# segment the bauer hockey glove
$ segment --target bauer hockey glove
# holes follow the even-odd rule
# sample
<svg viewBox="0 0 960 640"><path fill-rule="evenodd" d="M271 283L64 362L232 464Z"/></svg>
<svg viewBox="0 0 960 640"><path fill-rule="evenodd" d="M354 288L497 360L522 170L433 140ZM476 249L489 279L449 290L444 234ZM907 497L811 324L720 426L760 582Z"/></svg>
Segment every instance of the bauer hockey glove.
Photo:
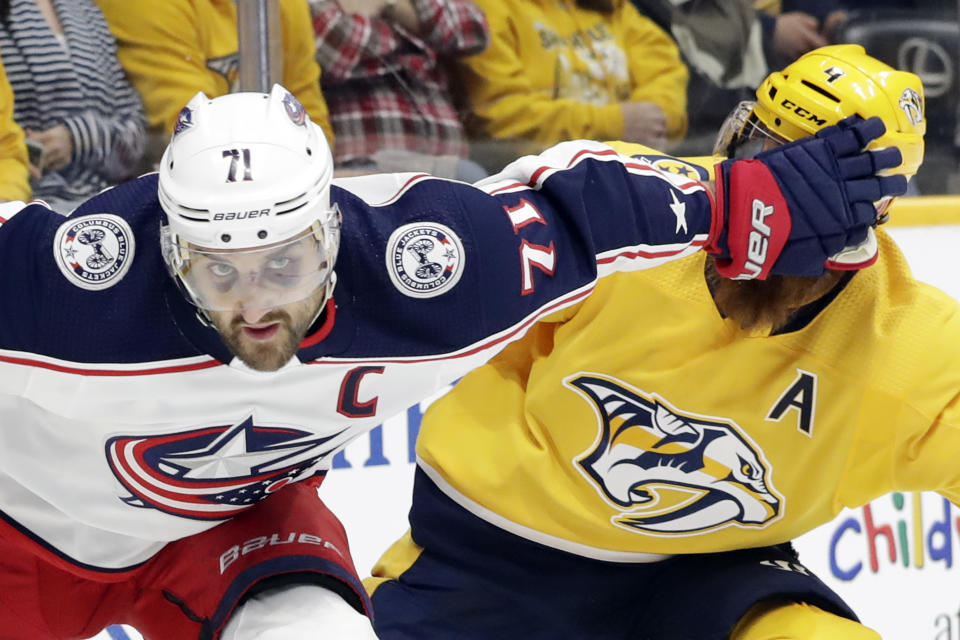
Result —
<svg viewBox="0 0 960 640"><path fill-rule="evenodd" d="M901 155L897 148L863 151L867 143L885 133L883 122L875 117L865 120L853 116L820 131L815 136L801 139L762 153L751 159L724 161L716 166L716 192L715 221L707 249L717 257L717 270L723 276L734 279L765 279L768 275L819 276L828 268L858 269L873 263L876 258L876 241L871 228L877 221L876 200L905 193L907 183L902 175L880 176L877 172L900 165Z"/></svg>

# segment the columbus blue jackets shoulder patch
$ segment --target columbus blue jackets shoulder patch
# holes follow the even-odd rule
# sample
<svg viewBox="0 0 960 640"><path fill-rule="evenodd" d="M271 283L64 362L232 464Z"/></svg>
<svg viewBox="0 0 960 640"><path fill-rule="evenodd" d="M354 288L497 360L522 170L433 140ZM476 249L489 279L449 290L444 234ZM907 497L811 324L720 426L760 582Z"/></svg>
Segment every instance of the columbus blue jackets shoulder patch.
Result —
<svg viewBox="0 0 960 640"><path fill-rule="evenodd" d="M449 227L433 222L417 222L401 226L394 231L388 239L386 255L387 269L392 282L402 294L417 298L428 298L440 295L456 285L464 270L464 250L459 238Z"/></svg>
<svg viewBox="0 0 960 640"><path fill-rule="evenodd" d="M121 280L127 272L134 256L135 243L132 231L127 222L118 216L106 213L97 213L74 218L70 218L59 227L55 235L53 251L58 266L68 281L81 288L91 290L101 290L112 286Z"/></svg>

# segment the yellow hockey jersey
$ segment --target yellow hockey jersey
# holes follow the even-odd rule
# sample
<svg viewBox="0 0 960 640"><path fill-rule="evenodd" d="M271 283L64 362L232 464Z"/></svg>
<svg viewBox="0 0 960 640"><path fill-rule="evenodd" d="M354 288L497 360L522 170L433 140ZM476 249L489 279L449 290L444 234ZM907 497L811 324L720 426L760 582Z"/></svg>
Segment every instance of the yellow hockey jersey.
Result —
<svg viewBox="0 0 960 640"><path fill-rule="evenodd" d="M607 15L578 8L572 0L475 0L485 13L490 29L490 44L484 52L464 59L462 72L474 120L483 134L496 138L530 140L533 144L523 150L537 152L554 143L570 139L619 139L624 131L623 113L618 103L625 101L646 101L658 104L667 116L669 136L681 137L686 129L686 85L689 74L671 37L636 10L629 0L614 0L614 13Z"/></svg>
<svg viewBox="0 0 960 640"><path fill-rule="evenodd" d="M881 230L878 264L855 275L826 307L792 330L774 335L748 334L718 313L703 277L705 255L701 253L646 271L613 274L600 280L592 296L541 324L485 366L467 375L452 391L431 406L423 421L417 445L419 464L447 495L477 516L528 539L585 556L614 561L645 561L665 554L710 552L782 543L832 519L843 507L856 507L891 491L935 490L960 504L960 306L946 294L914 280L900 251Z"/></svg>
<svg viewBox="0 0 960 640"><path fill-rule="evenodd" d="M167 137L172 133L179 111L199 90L214 98L236 90L239 63L236 0L96 0L118 44L118 59L143 99L149 127L163 131ZM283 85L298 98L313 121L321 127L333 148L334 137L327 106L319 88L320 71L314 56L315 47L308 3L296 0L278 0L283 41Z"/></svg>

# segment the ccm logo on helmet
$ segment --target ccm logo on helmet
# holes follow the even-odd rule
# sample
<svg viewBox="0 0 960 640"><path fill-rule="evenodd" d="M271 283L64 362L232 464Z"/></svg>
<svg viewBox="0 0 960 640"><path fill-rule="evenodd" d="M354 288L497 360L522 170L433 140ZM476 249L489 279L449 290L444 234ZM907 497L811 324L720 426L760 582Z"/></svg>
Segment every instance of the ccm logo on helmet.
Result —
<svg viewBox="0 0 960 640"><path fill-rule="evenodd" d="M766 256L769 244L769 237L771 233L771 228L764 220L773 213L774 209L772 205L767 205L759 199L754 199L752 203L751 220L753 230L749 233L747 251L747 260L744 265L743 273L734 279L754 279L762 272L762 266L766 260Z"/></svg>
<svg viewBox="0 0 960 640"><path fill-rule="evenodd" d="M805 108L800 106L788 99L784 99L781 103L781 106L787 109L792 110L799 116L820 126L826 125L826 119L820 118Z"/></svg>
<svg viewBox="0 0 960 640"><path fill-rule="evenodd" d="M227 212L215 213L212 219L216 221L225 220L238 220L250 218L258 218L269 214L270 210L269 208L267 209L232 212Z"/></svg>

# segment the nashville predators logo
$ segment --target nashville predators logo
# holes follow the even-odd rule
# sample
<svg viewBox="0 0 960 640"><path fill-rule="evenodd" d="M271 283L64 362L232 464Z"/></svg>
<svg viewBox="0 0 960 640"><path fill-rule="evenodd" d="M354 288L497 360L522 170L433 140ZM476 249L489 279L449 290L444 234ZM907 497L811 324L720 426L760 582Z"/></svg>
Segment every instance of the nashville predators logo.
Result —
<svg viewBox="0 0 960 640"><path fill-rule="evenodd" d="M916 126L923 122L924 118L924 108L922 96L916 91L910 88L905 88L899 99L899 105L912 125Z"/></svg>
<svg viewBox="0 0 960 640"><path fill-rule="evenodd" d="M579 374L566 380L565 384L584 396L598 414L600 433L594 445L574 461L603 497L621 511L611 519L614 524L625 529L655 535L695 535L730 526L761 528L770 525L781 514L782 500L770 482L770 470L761 450L732 422L717 418L680 413L654 394L645 394L629 389L624 383L594 375Z"/></svg>
<svg viewBox="0 0 960 640"><path fill-rule="evenodd" d="M206 61L207 68L223 77L230 88L230 92L234 92L238 89L239 79L239 52L235 52L216 58L208 58Z"/></svg>

